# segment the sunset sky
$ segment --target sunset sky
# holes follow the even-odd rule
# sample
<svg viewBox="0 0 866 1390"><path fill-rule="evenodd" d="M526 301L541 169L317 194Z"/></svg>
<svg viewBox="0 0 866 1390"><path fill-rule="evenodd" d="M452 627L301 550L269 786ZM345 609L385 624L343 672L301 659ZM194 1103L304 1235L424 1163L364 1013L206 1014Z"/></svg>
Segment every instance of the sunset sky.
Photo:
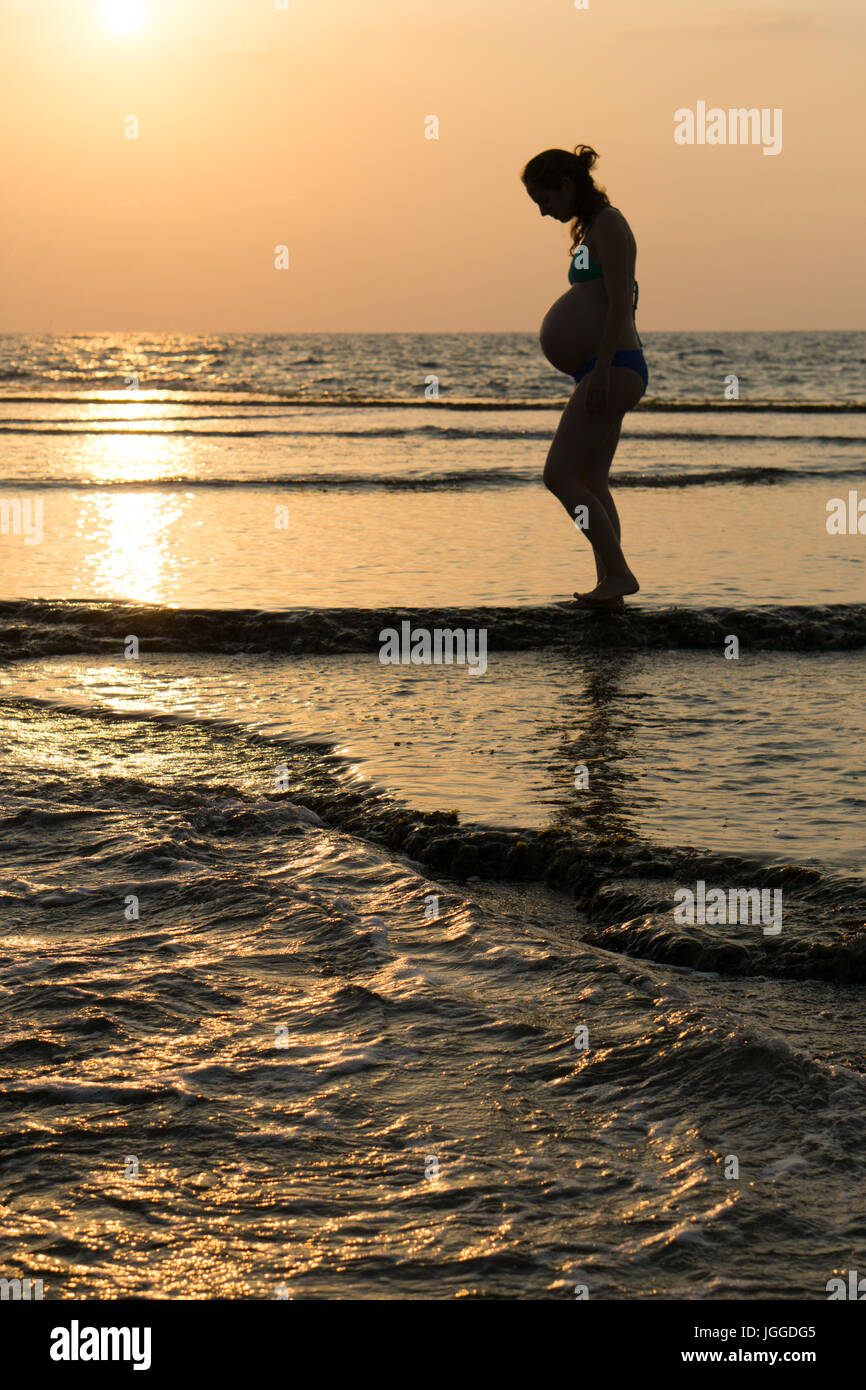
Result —
<svg viewBox="0 0 866 1390"><path fill-rule="evenodd" d="M718 6L686 0L590 0L586 11L567 0L292 0L284 10L262 0L0 0L0 118L3 130L5 211L0 253L5 298L0 331L68 333L105 330L248 331L535 331L549 303L567 288L568 227L541 216L518 180L524 163L542 148L590 143L601 155L596 175L637 235L641 329L847 329L864 324L862 144L865 13L861 4L786 0L785 6L758 8L749 0ZM677 146L673 111L697 104L783 109L783 152L766 157L759 146ZM289 247L290 269L274 269L274 247ZM439 139L425 139L425 119L438 117ZM139 121L139 139L124 138L129 115Z"/></svg>

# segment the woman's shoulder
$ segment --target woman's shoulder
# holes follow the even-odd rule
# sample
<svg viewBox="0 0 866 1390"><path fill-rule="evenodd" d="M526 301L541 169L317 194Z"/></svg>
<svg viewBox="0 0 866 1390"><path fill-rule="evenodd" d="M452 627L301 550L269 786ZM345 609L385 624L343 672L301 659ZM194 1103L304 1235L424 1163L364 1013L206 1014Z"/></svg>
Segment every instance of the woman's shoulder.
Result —
<svg viewBox="0 0 866 1390"><path fill-rule="evenodd" d="M596 223L602 225L609 225L616 224L628 226L627 220L619 208L612 205L605 205L598 212L593 220Z"/></svg>
<svg viewBox="0 0 866 1390"><path fill-rule="evenodd" d="M593 220L593 232L601 231L602 235L620 234L624 233L629 239L633 239L633 234L630 225L622 212L617 208L611 205L607 205L598 212Z"/></svg>

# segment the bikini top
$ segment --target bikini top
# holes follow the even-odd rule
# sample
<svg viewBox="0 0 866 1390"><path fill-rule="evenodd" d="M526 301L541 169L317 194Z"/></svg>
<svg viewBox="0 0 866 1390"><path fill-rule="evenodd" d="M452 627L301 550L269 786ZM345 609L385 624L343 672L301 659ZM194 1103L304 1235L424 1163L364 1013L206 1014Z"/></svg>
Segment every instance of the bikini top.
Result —
<svg viewBox="0 0 866 1390"><path fill-rule="evenodd" d="M602 266L592 258L585 245L581 242L569 267L568 279L570 284L583 283L603 276ZM633 317L636 311L638 300L638 282L634 280ZM585 255L587 265L578 264L578 260L583 260Z"/></svg>

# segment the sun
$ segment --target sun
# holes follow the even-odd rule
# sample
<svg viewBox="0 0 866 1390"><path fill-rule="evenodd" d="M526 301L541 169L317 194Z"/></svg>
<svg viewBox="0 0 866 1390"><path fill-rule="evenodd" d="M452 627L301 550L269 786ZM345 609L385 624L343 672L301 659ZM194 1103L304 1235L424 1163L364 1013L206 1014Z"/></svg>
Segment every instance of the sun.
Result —
<svg viewBox="0 0 866 1390"><path fill-rule="evenodd" d="M103 0L102 7L102 14L104 22L113 33L124 36L133 34L139 30L146 21L147 13L142 0Z"/></svg>

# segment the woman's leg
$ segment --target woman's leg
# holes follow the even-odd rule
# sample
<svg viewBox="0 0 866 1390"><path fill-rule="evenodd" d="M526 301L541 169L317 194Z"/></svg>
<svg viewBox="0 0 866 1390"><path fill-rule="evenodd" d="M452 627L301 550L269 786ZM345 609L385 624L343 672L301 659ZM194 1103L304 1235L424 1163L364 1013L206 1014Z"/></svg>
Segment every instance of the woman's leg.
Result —
<svg viewBox="0 0 866 1390"><path fill-rule="evenodd" d="M564 411L548 453L544 474L545 485L555 494L574 521L577 507L584 507L586 524L582 526L604 572L604 578L593 596L603 600L638 591L639 586L626 561L619 543L619 521L607 484L606 471L598 462L608 450L613 455L623 414L634 405L642 393L642 382L625 368L612 368L608 407L604 413L587 413L585 405L589 377L578 384ZM590 477L601 488L601 498L586 485Z"/></svg>
<svg viewBox="0 0 866 1390"><path fill-rule="evenodd" d="M618 541L621 541L621 526L619 516L609 489L609 473L621 433L622 416L620 417L608 433L592 462L586 465L580 476L580 482L600 500L606 511ZM598 553L594 551L594 555L598 584L605 579L605 568Z"/></svg>

